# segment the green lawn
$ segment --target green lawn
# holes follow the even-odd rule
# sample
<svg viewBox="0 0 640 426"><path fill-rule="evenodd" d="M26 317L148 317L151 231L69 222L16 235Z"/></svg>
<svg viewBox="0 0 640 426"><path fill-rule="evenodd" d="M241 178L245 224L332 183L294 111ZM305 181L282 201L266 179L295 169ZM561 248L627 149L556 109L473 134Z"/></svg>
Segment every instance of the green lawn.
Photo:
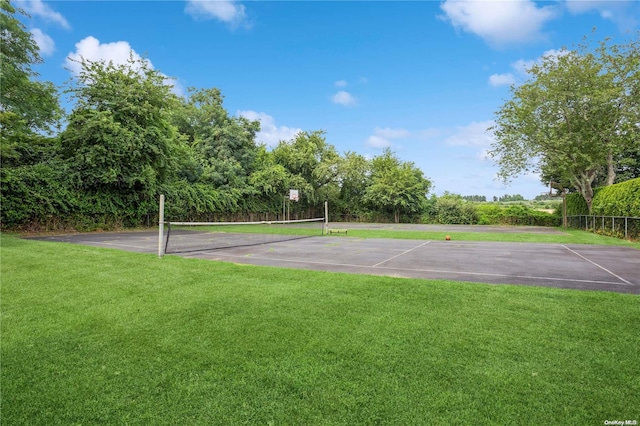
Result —
<svg viewBox="0 0 640 426"><path fill-rule="evenodd" d="M557 228L563 233L559 234L546 234L526 232L526 227L511 227L517 229L521 228L522 232L501 233L497 232L452 232L430 231L398 230L372 230L353 228L349 228L347 223L340 228L347 228L349 237L375 238L416 239L425 240L444 240L446 235L450 236L452 240L461 241L520 242L543 243L572 244L612 245L632 247L640 249L640 243L579 230ZM346 234L334 234L343 236Z"/></svg>
<svg viewBox="0 0 640 426"><path fill-rule="evenodd" d="M618 238L601 235L581 230L556 228L562 233L551 233L547 234L528 232L526 227L509 227L521 232L454 232L384 229L379 230L371 229L350 228L348 223L332 224L336 229L347 229L349 233L331 234L335 236L342 236L366 238L381 238L431 240L444 240L447 235L456 241L522 242L541 243L568 244L612 245L632 247L640 249L640 242L634 242ZM275 225L248 225L202 226L194 227L182 226L173 228L200 231L206 230L212 232L257 233L271 233L316 236L322 233L321 223L315 223L306 226L298 227Z"/></svg>
<svg viewBox="0 0 640 426"><path fill-rule="evenodd" d="M581 424L603 425L605 420L640 419L640 297L624 294L353 275L239 265L168 256L161 260L155 256L64 244L22 240L1 234L1 420L8 425L130 424L135 425L219 425L490 424L502 425Z"/></svg>

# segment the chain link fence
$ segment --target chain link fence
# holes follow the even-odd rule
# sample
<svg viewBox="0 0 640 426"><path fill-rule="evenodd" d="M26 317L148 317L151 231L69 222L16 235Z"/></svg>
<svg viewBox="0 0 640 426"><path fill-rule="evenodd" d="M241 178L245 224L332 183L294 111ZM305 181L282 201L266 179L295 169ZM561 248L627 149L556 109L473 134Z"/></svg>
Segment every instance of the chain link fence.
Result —
<svg viewBox="0 0 640 426"><path fill-rule="evenodd" d="M605 235L634 240L640 239L640 217L606 216L579 215L577 216L567 216L567 225L571 228L582 229Z"/></svg>

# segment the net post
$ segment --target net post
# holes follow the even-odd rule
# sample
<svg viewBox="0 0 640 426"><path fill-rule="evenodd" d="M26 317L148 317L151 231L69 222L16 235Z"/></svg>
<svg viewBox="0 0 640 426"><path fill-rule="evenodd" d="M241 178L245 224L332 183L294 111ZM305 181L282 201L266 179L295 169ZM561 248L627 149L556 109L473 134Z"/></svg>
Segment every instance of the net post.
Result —
<svg viewBox="0 0 640 426"><path fill-rule="evenodd" d="M158 247L158 257L161 258L163 257L163 246L164 224L164 208L165 198L164 194L161 194L159 204L159 224Z"/></svg>
<svg viewBox="0 0 640 426"><path fill-rule="evenodd" d="M323 235L329 234L328 233L328 201L325 201L324 204L324 216Z"/></svg>

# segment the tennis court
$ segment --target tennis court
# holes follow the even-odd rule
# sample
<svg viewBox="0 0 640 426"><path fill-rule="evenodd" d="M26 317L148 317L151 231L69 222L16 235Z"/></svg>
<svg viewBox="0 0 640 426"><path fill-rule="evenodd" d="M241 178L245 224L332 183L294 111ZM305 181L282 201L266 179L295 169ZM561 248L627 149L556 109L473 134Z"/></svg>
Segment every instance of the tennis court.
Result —
<svg viewBox="0 0 640 426"><path fill-rule="evenodd" d="M640 294L640 251L628 247L532 243L481 242L379 239L371 238L365 239L342 235L338 236L317 236L272 243L180 253L180 256L246 264L412 278L441 279L499 284L517 284L588 290L599 290ZM148 253L158 253L158 234L153 232L123 232L119 233L100 233L37 237L41 240L57 241ZM499 227L494 232L510 232L513 228ZM559 232L553 229L540 228L537 232ZM487 232L487 228L474 227L478 231ZM404 225L408 227L423 227L426 225ZM224 238L234 238L231 233ZM193 238L191 234L183 238ZM438 230L448 229L440 226ZM245 234L237 238L246 238Z"/></svg>

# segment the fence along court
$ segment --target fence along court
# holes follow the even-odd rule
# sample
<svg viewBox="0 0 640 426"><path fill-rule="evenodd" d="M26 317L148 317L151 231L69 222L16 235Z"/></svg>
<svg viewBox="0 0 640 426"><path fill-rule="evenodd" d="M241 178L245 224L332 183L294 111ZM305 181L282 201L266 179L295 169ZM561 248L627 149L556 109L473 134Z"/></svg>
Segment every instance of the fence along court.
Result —
<svg viewBox="0 0 640 426"><path fill-rule="evenodd" d="M627 239L640 239L640 217L610 216L580 215L567 217L567 224L569 228L582 229L606 235Z"/></svg>

